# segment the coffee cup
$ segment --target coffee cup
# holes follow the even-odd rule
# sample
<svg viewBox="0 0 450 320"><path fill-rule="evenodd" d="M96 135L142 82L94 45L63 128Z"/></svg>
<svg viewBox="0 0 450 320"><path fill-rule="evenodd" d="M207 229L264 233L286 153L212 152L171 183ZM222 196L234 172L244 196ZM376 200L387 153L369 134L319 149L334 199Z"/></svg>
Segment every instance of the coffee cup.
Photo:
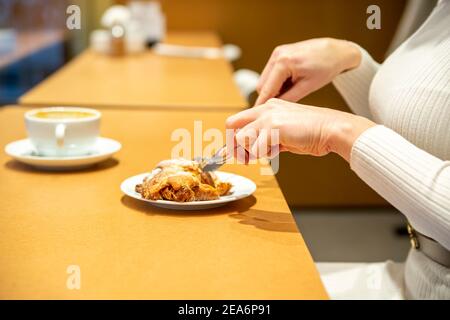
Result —
<svg viewBox="0 0 450 320"><path fill-rule="evenodd" d="M99 132L101 113L95 109L72 107L51 107L45 108L34 109L25 113L25 122L28 136L38 155L53 157L76 156L81 156L91 154L99 136Z"/></svg>

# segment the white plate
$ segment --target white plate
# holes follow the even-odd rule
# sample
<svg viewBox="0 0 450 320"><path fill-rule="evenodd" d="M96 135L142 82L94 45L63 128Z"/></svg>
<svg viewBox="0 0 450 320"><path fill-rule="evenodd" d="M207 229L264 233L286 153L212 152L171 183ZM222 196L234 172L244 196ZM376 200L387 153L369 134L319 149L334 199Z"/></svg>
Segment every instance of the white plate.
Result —
<svg viewBox="0 0 450 320"><path fill-rule="evenodd" d="M121 149L121 145L118 141L111 139L99 137L92 153L84 156L58 157L52 157L40 156L36 154L31 143L28 139L19 140L8 144L5 148L5 152L14 159L21 162L41 169L50 170L71 170L84 168L105 160L111 157Z"/></svg>
<svg viewBox="0 0 450 320"><path fill-rule="evenodd" d="M129 178L122 182L121 187L122 192L129 196L138 200L144 201L156 206L168 209L183 210L199 210L213 208L221 206L227 203L241 199L251 195L256 189L255 183L249 179L235 174L217 171L215 173L220 180L224 182L230 182L232 185L229 195L223 196L216 200L184 202L178 202L163 200L148 200L143 198L139 193L135 191L135 186L141 183L146 176L151 176L151 173L144 173Z"/></svg>

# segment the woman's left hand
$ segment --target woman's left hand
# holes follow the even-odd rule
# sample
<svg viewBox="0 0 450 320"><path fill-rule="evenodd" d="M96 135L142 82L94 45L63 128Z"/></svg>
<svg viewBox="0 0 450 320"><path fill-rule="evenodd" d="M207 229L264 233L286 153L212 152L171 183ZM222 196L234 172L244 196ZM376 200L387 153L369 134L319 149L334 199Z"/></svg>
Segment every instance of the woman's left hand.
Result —
<svg viewBox="0 0 450 320"><path fill-rule="evenodd" d="M236 140L237 144L243 147L254 157L276 156L270 150L289 151L295 153L322 156L332 152L337 153L349 162L352 145L360 134L376 124L369 120L352 114L331 109L298 104L278 99L270 99L264 104L243 111L228 118L226 122L227 129L237 129ZM271 132L279 132L276 140Z"/></svg>

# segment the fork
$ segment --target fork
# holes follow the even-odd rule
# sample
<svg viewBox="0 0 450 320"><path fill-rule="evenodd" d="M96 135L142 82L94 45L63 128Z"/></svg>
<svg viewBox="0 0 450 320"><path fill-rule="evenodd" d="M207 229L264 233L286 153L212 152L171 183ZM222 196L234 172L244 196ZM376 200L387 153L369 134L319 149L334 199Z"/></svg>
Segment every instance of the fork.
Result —
<svg viewBox="0 0 450 320"><path fill-rule="evenodd" d="M207 158L199 157L194 158L195 161L199 162L201 169L205 172L209 172L217 170L219 168L229 160L232 156L232 154L228 154L227 149L227 145L225 145L219 149L211 158ZM241 148L245 153L245 159L251 159L250 155L248 151L240 147L237 148Z"/></svg>
<svg viewBox="0 0 450 320"><path fill-rule="evenodd" d="M213 156L209 158L207 157L197 157L193 159L198 162L201 168L204 172L209 172L217 170L220 167L227 162L227 161L230 157L231 156L227 154L227 148L225 144L224 146L219 149Z"/></svg>

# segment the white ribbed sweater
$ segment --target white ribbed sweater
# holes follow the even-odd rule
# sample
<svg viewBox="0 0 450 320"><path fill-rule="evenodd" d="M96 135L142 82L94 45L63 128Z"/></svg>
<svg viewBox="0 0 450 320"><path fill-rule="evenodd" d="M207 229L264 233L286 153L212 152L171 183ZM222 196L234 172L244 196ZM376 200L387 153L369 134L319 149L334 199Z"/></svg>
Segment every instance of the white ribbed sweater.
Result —
<svg viewBox="0 0 450 320"><path fill-rule="evenodd" d="M363 133L357 140L352 149L350 165L357 175L406 216L415 229L436 240L450 250L450 0L441 0L425 23L382 64L376 63L366 51L362 48L362 61L359 67L338 76L333 82L354 112L371 119L379 124ZM425 274L411 275L409 289L411 297L450 297L450 269L442 268L429 259L421 257L412 267L407 265L406 272L410 271L416 273L421 271ZM436 292L428 286L435 285L434 281L439 281L440 291ZM407 282L409 274L405 274Z"/></svg>

